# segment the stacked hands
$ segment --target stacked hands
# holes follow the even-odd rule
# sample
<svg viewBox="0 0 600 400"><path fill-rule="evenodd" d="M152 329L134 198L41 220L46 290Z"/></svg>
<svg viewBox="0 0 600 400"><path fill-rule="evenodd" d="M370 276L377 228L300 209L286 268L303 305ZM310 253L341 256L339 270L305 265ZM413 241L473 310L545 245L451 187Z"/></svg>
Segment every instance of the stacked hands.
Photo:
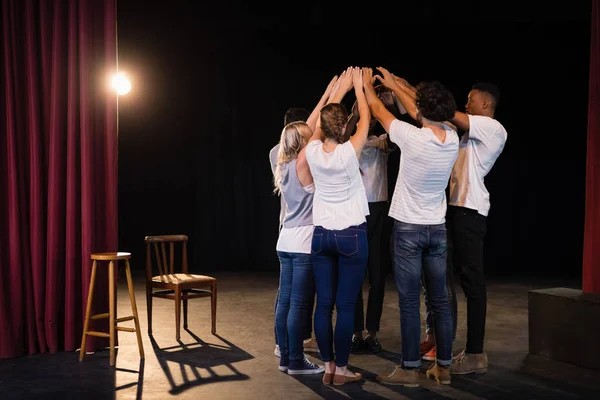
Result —
<svg viewBox="0 0 600 400"><path fill-rule="evenodd" d="M400 88L410 86L406 80L391 73L386 69L382 67L375 68L382 75L373 75L373 68L365 67L349 67L339 75L334 76L330 82L325 93L329 98L329 102L339 102L348 91L353 88L357 90L372 88L374 84L378 81L384 86L389 89Z"/></svg>

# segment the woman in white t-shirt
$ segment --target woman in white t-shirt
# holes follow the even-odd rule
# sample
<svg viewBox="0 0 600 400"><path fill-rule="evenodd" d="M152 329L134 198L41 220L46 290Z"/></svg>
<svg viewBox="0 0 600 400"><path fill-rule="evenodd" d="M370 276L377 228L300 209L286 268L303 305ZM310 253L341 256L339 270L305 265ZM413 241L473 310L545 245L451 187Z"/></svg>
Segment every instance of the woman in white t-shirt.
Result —
<svg viewBox="0 0 600 400"><path fill-rule="evenodd" d="M369 212L367 199L360 172L358 158L366 141L369 128L370 115L363 88L362 69L350 68L340 76L329 103L321 109L315 132L306 149L306 156L315 184L313 211L314 232L312 242L312 259L317 295L317 304L314 317L314 329L322 359L325 363L324 383L337 385L360 380L362 375L346 370L352 342L355 304L367 266L368 247L365 217ZM339 102L353 86L357 98L360 117L356 132L348 142L342 143L348 119L348 112ZM332 328L332 316L334 305L337 311L335 335ZM333 353L335 341L335 360Z"/></svg>

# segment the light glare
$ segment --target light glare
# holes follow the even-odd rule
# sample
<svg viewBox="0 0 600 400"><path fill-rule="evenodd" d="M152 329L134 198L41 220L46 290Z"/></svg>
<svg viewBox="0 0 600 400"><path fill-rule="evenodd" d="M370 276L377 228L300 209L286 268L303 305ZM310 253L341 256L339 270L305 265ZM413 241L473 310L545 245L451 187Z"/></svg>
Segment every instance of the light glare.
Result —
<svg viewBox="0 0 600 400"><path fill-rule="evenodd" d="M118 73L113 77L112 82L112 88L116 91L118 95L124 95L130 92L131 88L131 83L123 73Z"/></svg>

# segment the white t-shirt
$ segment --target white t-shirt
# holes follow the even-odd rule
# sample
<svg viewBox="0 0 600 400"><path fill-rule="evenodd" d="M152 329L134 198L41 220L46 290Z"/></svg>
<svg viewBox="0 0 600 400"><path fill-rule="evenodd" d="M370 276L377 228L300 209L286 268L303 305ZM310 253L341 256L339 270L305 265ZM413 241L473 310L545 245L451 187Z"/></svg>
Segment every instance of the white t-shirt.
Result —
<svg viewBox="0 0 600 400"><path fill-rule="evenodd" d="M313 221L315 226L320 226L330 230L342 230L352 226L356 226L366 222L365 216L370 214L365 190L359 168L358 158L351 142L347 142L337 146L333 152L328 153L323 150L323 142L319 140L314 140L307 145L306 156L315 184L315 192L313 204Z"/></svg>
<svg viewBox="0 0 600 400"><path fill-rule="evenodd" d="M501 124L495 119L485 116L468 115L470 128L468 132L464 134L460 141L458 158L452 171L449 189L449 205L458 206L472 209L484 216L488 215L490 207L490 196L484 183L484 179L503 150L507 137L507 132Z"/></svg>
<svg viewBox="0 0 600 400"><path fill-rule="evenodd" d="M445 141L442 143L429 128L419 128L399 120L394 120L390 127L390 140L398 145L401 151L399 172L390 208L389 215L396 220L407 223L423 225L437 225L445 222L446 206L445 188L447 187L450 174L458 155L458 136L455 131L445 125L446 135Z"/></svg>
<svg viewBox="0 0 600 400"><path fill-rule="evenodd" d="M278 155L280 147L280 143L276 144L271 150L269 154L270 162L273 175L274 175L278 160ZM281 230L283 223L284 219L287 209L287 205L283 197L280 194L280 221L279 226Z"/></svg>

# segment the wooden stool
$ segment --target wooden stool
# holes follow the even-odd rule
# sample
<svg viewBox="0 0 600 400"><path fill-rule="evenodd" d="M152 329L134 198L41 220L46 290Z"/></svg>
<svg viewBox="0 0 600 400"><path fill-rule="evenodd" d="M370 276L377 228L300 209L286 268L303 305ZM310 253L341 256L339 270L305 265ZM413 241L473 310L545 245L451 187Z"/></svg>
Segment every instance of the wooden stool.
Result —
<svg viewBox="0 0 600 400"><path fill-rule="evenodd" d="M87 335L98 337L108 337L110 340L110 366L115 366L115 353L114 349L115 331L136 332L140 358L144 358L144 354L139 322L132 281L129 260L132 254L124 252L113 252L111 253L97 253L91 254L91 259L93 260L85 319L80 354L80 362L84 358ZM97 261L109 261L109 312L90 316L92 303L96 273ZM115 263L119 260L125 260L126 270L126 277L133 315L119 318L115 318L116 310L116 300L114 271ZM109 333L93 331L88 331L89 320L103 319L104 318L109 318ZM118 323L127 321L133 320L136 328L121 327L117 326Z"/></svg>

